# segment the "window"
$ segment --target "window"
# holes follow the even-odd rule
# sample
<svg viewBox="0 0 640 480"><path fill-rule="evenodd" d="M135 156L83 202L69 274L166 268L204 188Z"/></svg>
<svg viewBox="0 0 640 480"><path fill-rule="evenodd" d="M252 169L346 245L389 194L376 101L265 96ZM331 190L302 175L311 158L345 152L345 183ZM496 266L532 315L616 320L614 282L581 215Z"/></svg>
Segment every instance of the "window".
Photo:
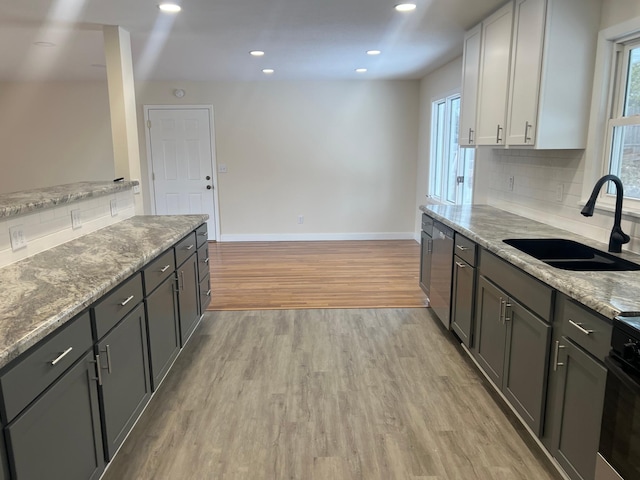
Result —
<svg viewBox="0 0 640 480"><path fill-rule="evenodd" d="M612 86L610 115L607 132L607 147L609 163L609 172L620 177L625 187L625 197L640 199L640 36L636 35L634 39L615 43L614 68ZM612 194L616 192L610 182L608 193Z"/></svg>
<svg viewBox="0 0 640 480"><path fill-rule="evenodd" d="M469 148L460 148L458 144L458 133L460 117L460 95L456 94L433 102L432 107L430 189L430 196L443 203L458 204L470 204L472 200L472 194L474 159L474 150Z"/></svg>

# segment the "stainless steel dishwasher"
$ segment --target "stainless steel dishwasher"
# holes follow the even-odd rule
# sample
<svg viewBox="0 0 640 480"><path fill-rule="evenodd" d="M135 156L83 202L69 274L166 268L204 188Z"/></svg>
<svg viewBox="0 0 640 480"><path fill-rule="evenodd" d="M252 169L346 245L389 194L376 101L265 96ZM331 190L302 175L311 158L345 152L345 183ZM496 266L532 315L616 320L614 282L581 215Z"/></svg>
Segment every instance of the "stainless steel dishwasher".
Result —
<svg viewBox="0 0 640 480"><path fill-rule="evenodd" d="M434 312L448 330L450 327L450 314L453 264L454 246L454 230L439 222L435 221L433 227L431 276L430 287L430 305Z"/></svg>

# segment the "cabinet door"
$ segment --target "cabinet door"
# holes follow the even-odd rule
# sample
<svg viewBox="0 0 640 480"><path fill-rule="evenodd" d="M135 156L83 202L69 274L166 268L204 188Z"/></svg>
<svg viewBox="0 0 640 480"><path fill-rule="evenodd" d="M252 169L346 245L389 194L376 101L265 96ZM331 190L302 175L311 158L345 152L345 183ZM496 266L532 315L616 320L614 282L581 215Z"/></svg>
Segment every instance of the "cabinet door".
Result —
<svg viewBox="0 0 640 480"><path fill-rule="evenodd" d="M504 380L503 393L537 436L541 435L544 410L544 401L546 394L549 345L551 330L551 326L539 318L519 303L510 298L506 306L505 321L508 327L507 332L506 370Z"/></svg>
<svg viewBox="0 0 640 480"><path fill-rule="evenodd" d="M472 334L474 311L475 277L475 269L455 255L454 262L453 297L452 300L452 328L458 335L464 344L470 347L472 343Z"/></svg>
<svg viewBox="0 0 640 480"><path fill-rule="evenodd" d="M11 423L6 427L6 435L11 459L12 479L54 479L77 480L98 479L105 467L99 411L95 366L91 352L70 369L49 389Z"/></svg>
<svg viewBox="0 0 640 480"><path fill-rule="evenodd" d="M505 138L506 111L509 80L510 51L513 13L512 3L508 2L505 6L486 19L482 25L482 45L479 90L478 95L477 138L476 145L503 145Z"/></svg>
<svg viewBox="0 0 640 480"><path fill-rule="evenodd" d="M476 123L476 107L478 95L479 70L480 62L481 39L481 23L464 35L462 87L459 136L458 140L461 147L475 145Z"/></svg>
<svg viewBox="0 0 640 480"><path fill-rule="evenodd" d="M178 281L178 296L181 342L183 346L187 341L197 325L200 317L199 298L199 287L196 255L192 255L188 260L177 269Z"/></svg>
<svg viewBox="0 0 640 480"><path fill-rule="evenodd" d="M509 120L507 144L512 145L534 145L535 139L543 48L545 20L545 10L546 0L519 0L515 2L513 39L509 107Z"/></svg>
<svg viewBox="0 0 640 480"><path fill-rule="evenodd" d="M148 355L145 318L143 305L141 304L128 315L107 335L98 344L99 356L102 380L101 394L106 460L111 459L123 441L149 400L151 392L149 378Z"/></svg>
<svg viewBox="0 0 640 480"><path fill-rule="evenodd" d="M172 275L163 282L146 300L147 326L149 347L152 389L156 389L166 374L180 350L180 338L175 287L177 283Z"/></svg>
<svg viewBox="0 0 640 480"><path fill-rule="evenodd" d="M430 281L432 258L432 238L423 231L421 234L421 252L420 275L420 286L428 297L430 293Z"/></svg>
<svg viewBox="0 0 640 480"><path fill-rule="evenodd" d="M505 358L506 326L503 320L503 314L507 301L507 294L488 281L484 276L480 276L476 297L476 323L473 353L476 359L485 372L498 388L502 389L502 383Z"/></svg>
<svg viewBox="0 0 640 480"><path fill-rule="evenodd" d="M557 422L553 427L554 431L552 435L553 445L552 454L572 479L594 480L596 456L598 449L606 379L606 368L565 337L562 337L556 346L558 362L555 368L559 374L557 379L559 386L553 406Z"/></svg>

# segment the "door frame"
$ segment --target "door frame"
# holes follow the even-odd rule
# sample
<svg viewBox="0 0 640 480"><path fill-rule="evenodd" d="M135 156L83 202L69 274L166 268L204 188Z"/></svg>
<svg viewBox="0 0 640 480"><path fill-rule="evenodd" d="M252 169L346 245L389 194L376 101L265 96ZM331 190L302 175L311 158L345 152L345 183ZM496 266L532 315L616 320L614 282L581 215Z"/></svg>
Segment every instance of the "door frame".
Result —
<svg viewBox="0 0 640 480"><path fill-rule="evenodd" d="M147 173L149 184L149 195L152 214L156 216L155 187L153 177L153 171L151 142L149 124L149 110L185 110L196 109L201 110L205 109L209 112L210 130L211 154L212 178L214 191L213 191L215 235L215 240L219 242L221 237L218 189L217 166L215 143L215 134L213 105L143 105L144 111L144 125L146 145L147 169Z"/></svg>

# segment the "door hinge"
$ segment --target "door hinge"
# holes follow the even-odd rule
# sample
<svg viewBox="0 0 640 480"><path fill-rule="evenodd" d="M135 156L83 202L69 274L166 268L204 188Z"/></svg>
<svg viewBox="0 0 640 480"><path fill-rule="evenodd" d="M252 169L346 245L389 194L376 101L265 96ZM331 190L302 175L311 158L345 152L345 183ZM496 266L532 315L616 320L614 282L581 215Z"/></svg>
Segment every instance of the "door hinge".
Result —
<svg viewBox="0 0 640 480"><path fill-rule="evenodd" d="M463 184L464 182L464 176L457 176L456 179L457 184Z"/></svg>
<svg viewBox="0 0 640 480"><path fill-rule="evenodd" d="M147 126L150 130L151 126L151 121L149 120L147 120Z"/></svg>

